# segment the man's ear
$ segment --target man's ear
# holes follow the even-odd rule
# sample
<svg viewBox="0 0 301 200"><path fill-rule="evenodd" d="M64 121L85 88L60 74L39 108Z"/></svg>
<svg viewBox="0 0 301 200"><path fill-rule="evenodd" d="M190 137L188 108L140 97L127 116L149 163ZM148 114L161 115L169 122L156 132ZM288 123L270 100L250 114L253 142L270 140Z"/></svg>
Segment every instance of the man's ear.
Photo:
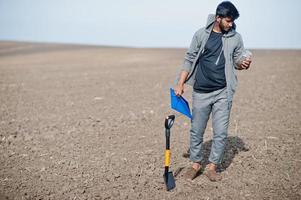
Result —
<svg viewBox="0 0 301 200"><path fill-rule="evenodd" d="M221 17L217 16L216 19L216 20L219 24L221 21Z"/></svg>

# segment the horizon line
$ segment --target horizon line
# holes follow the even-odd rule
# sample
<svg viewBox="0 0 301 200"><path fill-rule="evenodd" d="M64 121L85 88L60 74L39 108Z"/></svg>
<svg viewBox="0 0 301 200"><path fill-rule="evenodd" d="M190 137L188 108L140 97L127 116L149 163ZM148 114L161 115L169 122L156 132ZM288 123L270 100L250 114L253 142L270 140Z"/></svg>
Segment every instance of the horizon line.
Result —
<svg viewBox="0 0 301 200"><path fill-rule="evenodd" d="M188 49L189 47L188 45L187 47L181 46L138 46L132 45L134 46L126 45L118 45L98 44L92 43L72 42L63 42L55 41L57 42L49 41L43 41L23 40L12 40L0 39L0 42L10 42L19 43L38 44L43 44L48 45L46 44L53 45L65 45L84 46L94 47L113 48L123 48L142 49ZM262 47L250 47L252 48L247 48L245 49L256 50L301 50L301 46L300 48L286 48L288 47L282 48Z"/></svg>

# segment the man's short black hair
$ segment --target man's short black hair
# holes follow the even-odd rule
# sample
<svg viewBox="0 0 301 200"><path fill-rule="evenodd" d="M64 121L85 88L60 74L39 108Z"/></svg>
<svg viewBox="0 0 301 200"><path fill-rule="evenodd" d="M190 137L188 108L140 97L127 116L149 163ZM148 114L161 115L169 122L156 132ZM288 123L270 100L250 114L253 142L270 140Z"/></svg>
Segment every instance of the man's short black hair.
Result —
<svg viewBox="0 0 301 200"><path fill-rule="evenodd" d="M233 21L239 17L239 13L235 6L229 1L225 1L221 3L217 6L216 12L216 16L223 17L229 17L233 19Z"/></svg>

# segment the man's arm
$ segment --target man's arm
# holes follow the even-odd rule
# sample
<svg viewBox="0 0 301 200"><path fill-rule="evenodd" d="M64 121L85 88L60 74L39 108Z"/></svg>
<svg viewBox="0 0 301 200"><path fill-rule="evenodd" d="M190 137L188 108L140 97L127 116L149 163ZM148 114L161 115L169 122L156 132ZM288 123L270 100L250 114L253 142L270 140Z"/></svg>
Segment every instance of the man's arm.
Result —
<svg viewBox="0 0 301 200"><path fill-rule="evenodd" d="M248 69L249 68L252 61L250 60L252 59L246 59L241 62L240 62L242 55L245 50L243 42L241 35L239 35L239 41L237 46L234 51L233 57L235 68L238 70Z"/></svg>
<svg viewBox="0 0 301 200"><path fill-rule="evenodd" d="M182 95L184 92L184 84L189 74L189 73L192 69L192 65L194 61L198 54L200 47L200 43L199 38L200 30L198 30L194 35L191 42L190 46L187 51L185 55L184 61L181 72L180 73L176 88L175 89L175 94L178 96Z"/></svg>
<svg viewBox="0 0 301 200"><path fill-rule="evenodd" d="M189 71L187 72L191 71L192 64L197 56L198 53L200 48L199 33L199 31L197 31L194 35L192 39L191 43L185 55L182 70Z"/></svg>

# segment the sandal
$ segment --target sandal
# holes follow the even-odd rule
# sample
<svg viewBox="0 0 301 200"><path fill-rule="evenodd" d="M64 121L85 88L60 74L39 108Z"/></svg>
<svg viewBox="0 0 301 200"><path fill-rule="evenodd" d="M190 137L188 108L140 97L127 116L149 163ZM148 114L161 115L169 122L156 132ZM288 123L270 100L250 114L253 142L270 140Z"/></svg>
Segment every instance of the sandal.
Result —
<svg viewBox="0 0 301 200"><path fill-rule="evenodd" d="M198 170L194 169L193 167L189 167L185 173L184 175L185 179L189 180L193 180L195 178L199 175L199 172L201 172L201 168Z"/></svg>
<svg viewBox="0 0 301 200"><path fill-rule="evenodd" d="M204 173L208 178L209 180L214 182L219 181L223 180L222 179L222 176L214 170L210 170L206 169Z"/></svg>

